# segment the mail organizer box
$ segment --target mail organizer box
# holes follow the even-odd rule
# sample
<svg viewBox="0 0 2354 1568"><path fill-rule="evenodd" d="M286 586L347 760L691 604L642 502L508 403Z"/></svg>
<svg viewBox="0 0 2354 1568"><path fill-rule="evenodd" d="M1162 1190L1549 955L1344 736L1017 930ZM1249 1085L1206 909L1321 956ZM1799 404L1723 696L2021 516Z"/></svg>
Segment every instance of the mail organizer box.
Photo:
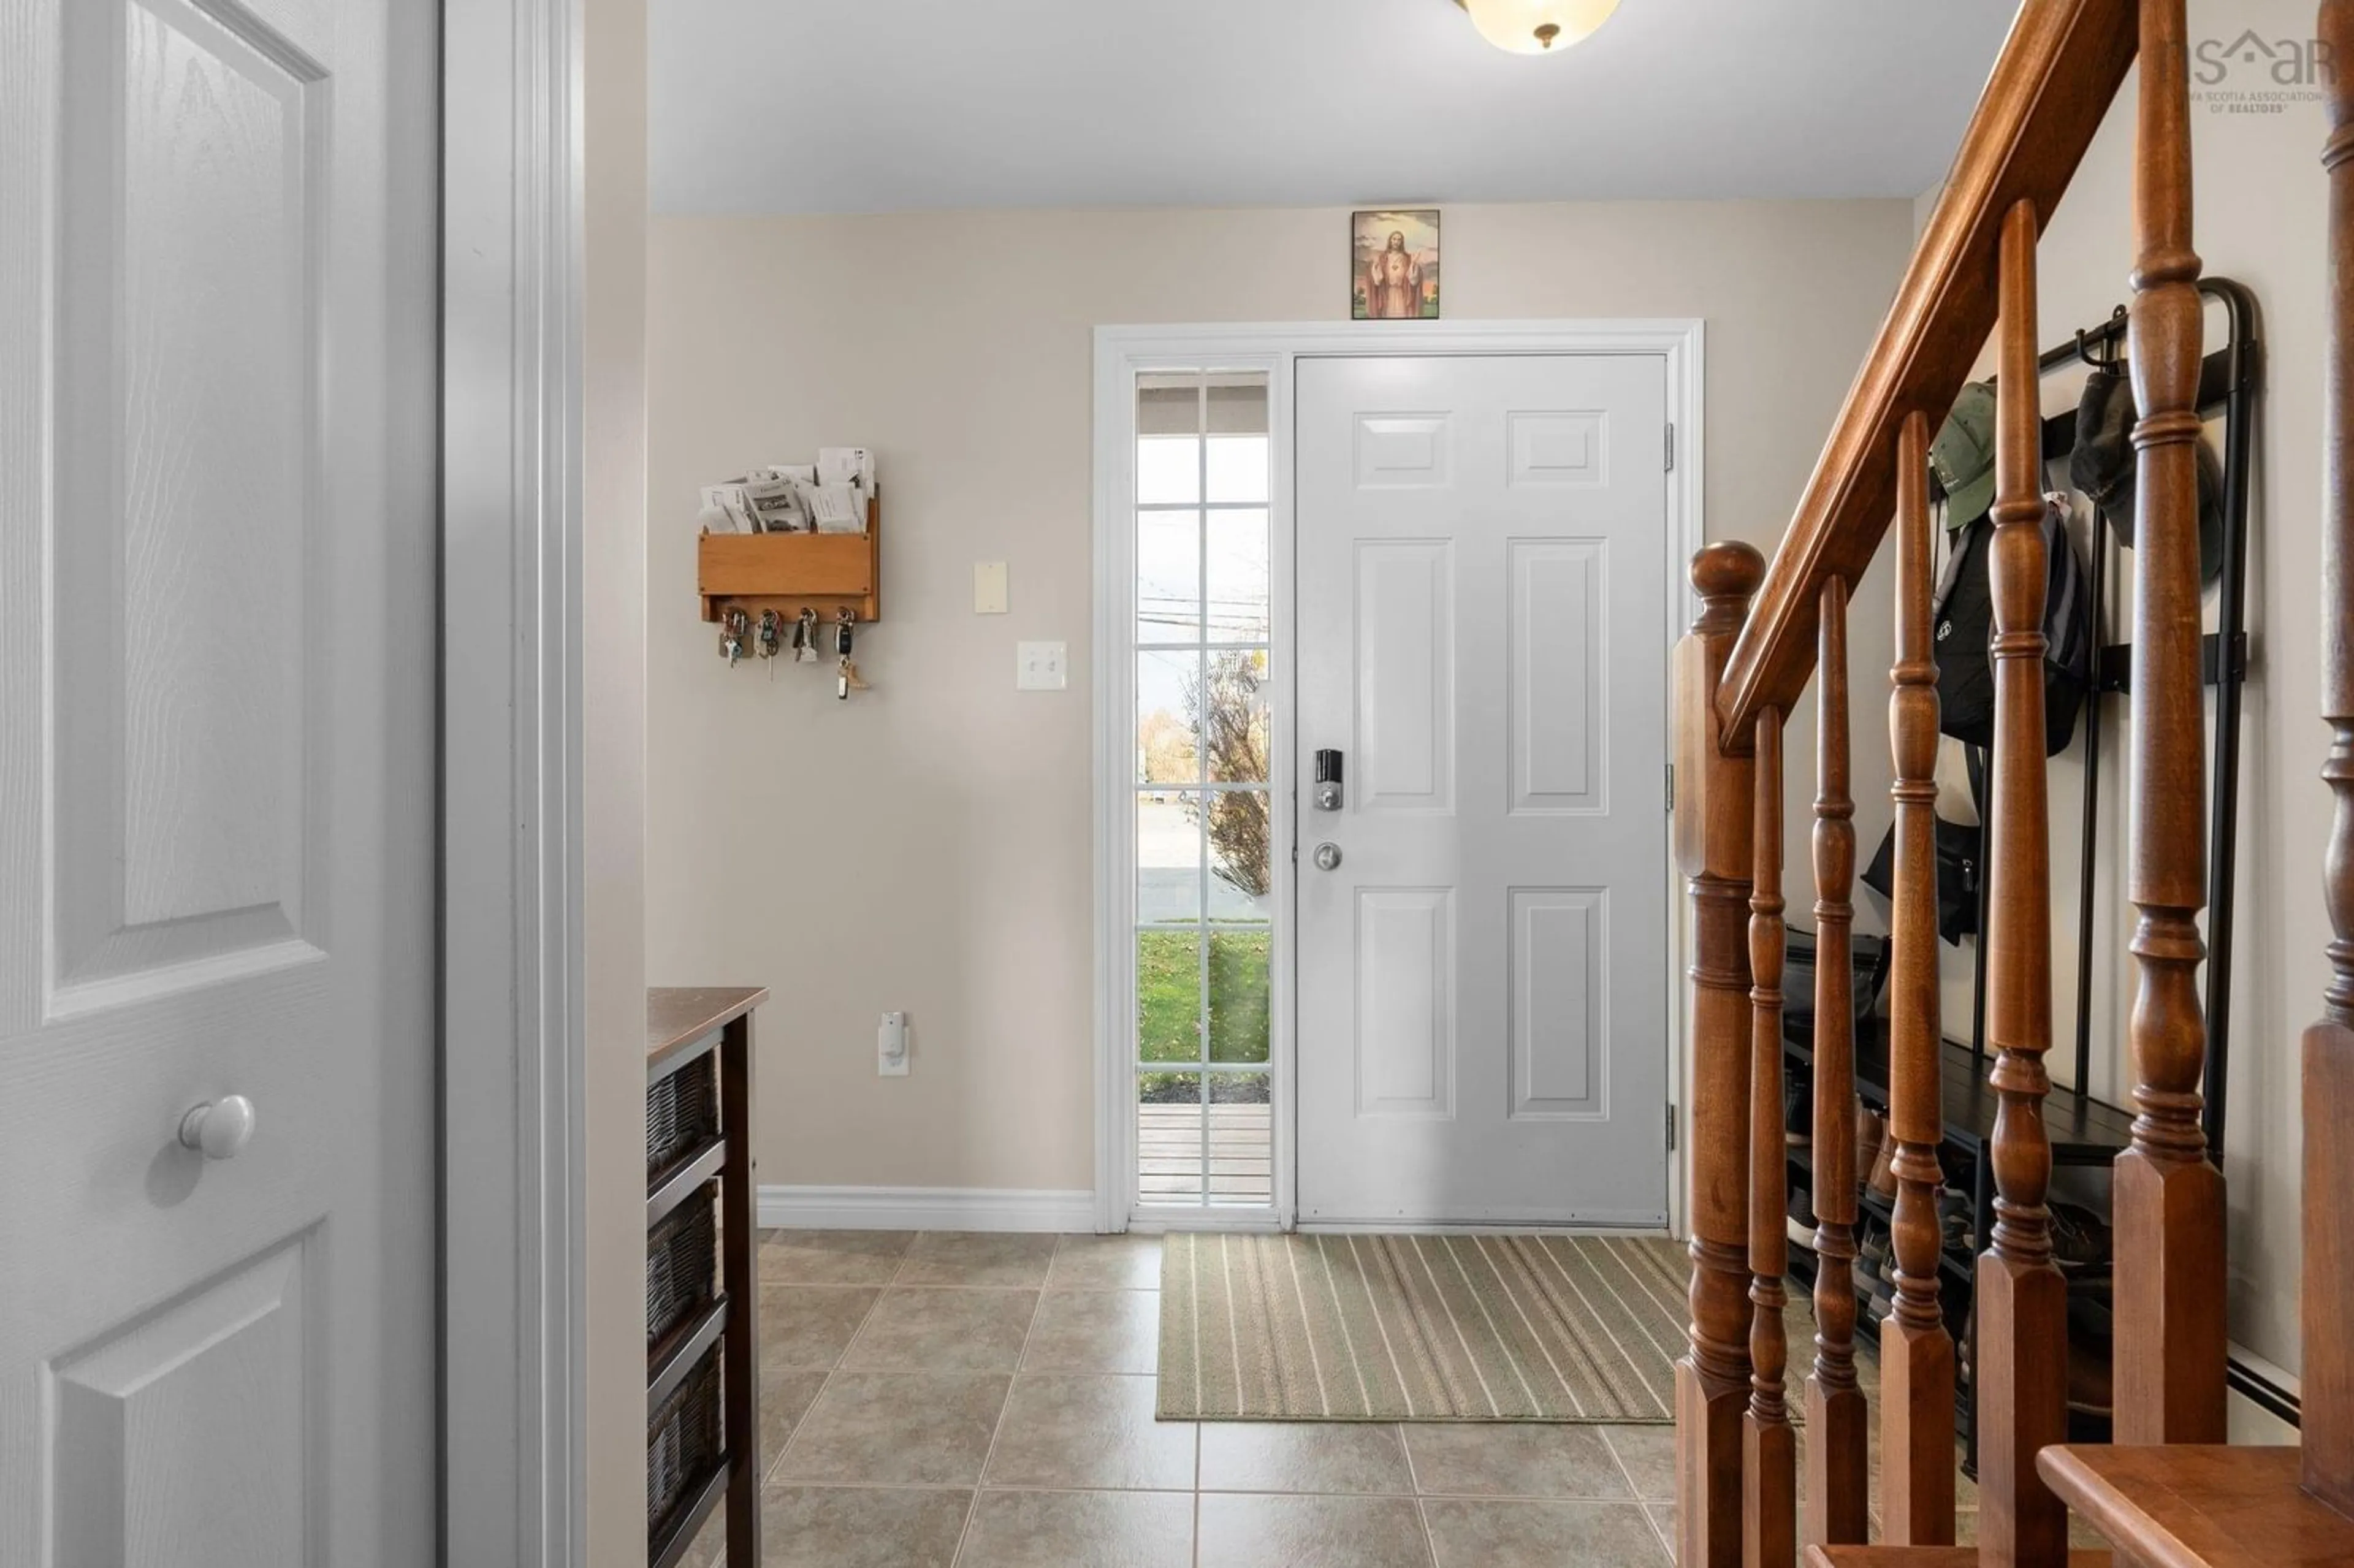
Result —
<svg viewBox="0 0 2354 1568"><path fill-rule="evenodd" d="M762 609L777 609L790 621L807 609L830 625L847 609L862 625L879 620L879 499L869 500L867 530L863 535L815 533L737 534L703 533L698 539L698 588L704 620L716 622L729 606L742 607L756 619Z"/></svg>

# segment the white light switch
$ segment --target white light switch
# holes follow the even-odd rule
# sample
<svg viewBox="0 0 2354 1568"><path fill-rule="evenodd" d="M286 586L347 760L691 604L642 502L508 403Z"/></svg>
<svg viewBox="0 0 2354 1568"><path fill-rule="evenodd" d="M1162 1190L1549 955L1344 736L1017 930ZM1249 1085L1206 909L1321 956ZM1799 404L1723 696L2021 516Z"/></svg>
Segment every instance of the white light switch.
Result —
<svg viewBox="0 0 2354 1568"><path fill-rule="evenodd" d="M883 1012L877 1038L878 1076L906 1076L908 1071L908 1037L907 1016L904 1012Z"/></svg>
<svg viewBox="0 0 2354 1568"><path fill-rule="evenodd" d="M1005 561L974 563L973 573L974 613L987 615L1008 614L1008 570Z"/></svg>
<svg viewBox="0 0 2354 1568"><path fill-rule="evenodd" d="M1067 644L1062 641L1023 641L1017 644L1017 690L1059 691L1066 688Z"/></svg>

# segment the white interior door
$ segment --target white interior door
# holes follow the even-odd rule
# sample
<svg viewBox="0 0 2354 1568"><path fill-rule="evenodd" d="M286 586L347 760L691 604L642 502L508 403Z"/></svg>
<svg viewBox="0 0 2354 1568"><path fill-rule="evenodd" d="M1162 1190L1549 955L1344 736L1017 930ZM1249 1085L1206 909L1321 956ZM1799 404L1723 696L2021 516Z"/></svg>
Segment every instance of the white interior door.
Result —
<svg viewBox="0 0 2354 1568"><path fill-rule="evenodd" d="M1667 977L1665 762L1666 371L1659 356L1362 357L1302 361L1296 384L1299 723L1299 1202L1302 1221L1663 1224L1666 1216ZM1316 752L1342 752L1342 809L1315 809Z"/></svg>
<svg viewBox="0 0 2354 1568"><path fill-rule="evenodd" d="M433 1061L435 7L393 0L0 0L0 1564L370 1568L435 1561ZM209 1101L215 1160L180 1143L184 1113ZM250 1138L236 1149L236 1096L251 1107Z"/></svg>

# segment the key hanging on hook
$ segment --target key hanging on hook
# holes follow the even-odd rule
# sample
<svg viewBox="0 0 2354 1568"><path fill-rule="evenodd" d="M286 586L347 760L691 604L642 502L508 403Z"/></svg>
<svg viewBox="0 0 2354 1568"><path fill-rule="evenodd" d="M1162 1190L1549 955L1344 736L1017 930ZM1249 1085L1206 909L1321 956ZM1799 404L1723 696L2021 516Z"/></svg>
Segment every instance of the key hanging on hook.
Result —
<svg viewBox="0 0 2354 1568"><path fill-rule="evenodd" d="M792 645L795 662L803 663L818 662L820 655L818 648L818 618L814 609L803 608L795 622L792 636Z"/></svg>
<svg viewBox="0 0 2354 1568"><path fill-rule="evenodd" d="M783 624L779 612L773 609L764 609L761 612L756 638L756 651L762 661L771 661L778 655L782 642Z"/></svg>
<svg viewBox="0 0 2354 1568"><path fill-rule="evenodd" d="M749 629L748 614L739 607L731 607L722 613L719 652L732 668L744 656L746 641Z"/></svg>
<svg viewBox="0 0 2354 1568"><path fill-rule="evenodd" d="M852 689L864 689L864 683L859 680L852 656L854 639L855 614L845 607L839 611L834 629L834 651L838 659L837 700L847 700Z"/></svg>

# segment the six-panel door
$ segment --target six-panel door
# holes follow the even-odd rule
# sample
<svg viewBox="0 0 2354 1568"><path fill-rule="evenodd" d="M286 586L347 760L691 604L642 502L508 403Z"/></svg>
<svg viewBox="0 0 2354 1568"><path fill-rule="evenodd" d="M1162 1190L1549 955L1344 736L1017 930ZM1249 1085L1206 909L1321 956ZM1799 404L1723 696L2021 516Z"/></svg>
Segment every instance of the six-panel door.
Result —
<svg viewBox="0 0 2354 1568"><path fill-rule="evenodd" d="M1664 1224L1666 1209L1667 977L1665 653L1667 545L1665 364L1659 356L1354 357L1302 361L1296 395L1299 778L1311 778L1318 748L1345 753L1344 810L1299 810L1299 1202L1302 1221ZM1331 871L1313 859L1325 842L1340 852Z"/></svg>

